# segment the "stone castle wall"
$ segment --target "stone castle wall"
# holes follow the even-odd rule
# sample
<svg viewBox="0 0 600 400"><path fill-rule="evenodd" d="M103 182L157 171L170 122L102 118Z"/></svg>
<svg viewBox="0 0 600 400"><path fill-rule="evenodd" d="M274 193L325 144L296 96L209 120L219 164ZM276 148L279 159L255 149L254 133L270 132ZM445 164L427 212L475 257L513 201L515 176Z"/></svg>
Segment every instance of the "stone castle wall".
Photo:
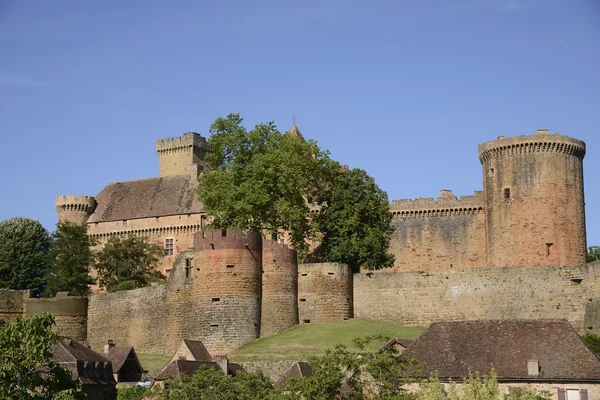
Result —
<svg viewBox="0 0 600 400"><path fill-rule="evenodd" d="M261 337L272 335L298 324L298 275L297 252L286 245L273 240L265 240L263 242L262 267L262 294L261 317Z"/></svg>
<svg viewBox="0 0 600 400"><path fill-rule="evenodd" d="M491 319L567 319L578 331L583 329L587 303L597 298L600 293L600 263L581 267L477 268L414 272L394 273L378 271L354 275L354 317L381 320L388 320L411 326L425 326L438 321Z"/></svg>
<svg viewBox="0 0 600 400"><path fill-rule="evenodd" d="M346 264L334 263L307 263L298 265L298 306L300 323L315 323L339 321L353 318L353 279L350 267Z"/></svg>
<svg viewBox="0 0 600 400"><path fill-rule="evenodd" d="M31 298L27 299L26 315L27 317L45 312L51 312L55 317L55 323L57 331L63 336L68 336L76 340L86 342L87 340L87 329L88 323L87 319L88 305L88 297L75 297L65 296L62 297L37 299L39 298Z"/></svg>
<svg viewBox="0 0 600 400"><path fill-rule="evenodd" d="M25 316L27 303L30 295L29 291L2 289L0 289L0 320L9 320L13 318Z"/></svg>
<svg viewBox="0 0 600 400"><path fill-rule="evenodd" d="M413 271L451 268L455 266L472 267L486 265L484 196L482 192L477 192L472 196L464 196L458 199L448 190L442 190L437 201L432 198L393 201L390 208L393 217L392 224L396 228L391 238L389 252L395 255L395 265L390 271Z"/></svg>

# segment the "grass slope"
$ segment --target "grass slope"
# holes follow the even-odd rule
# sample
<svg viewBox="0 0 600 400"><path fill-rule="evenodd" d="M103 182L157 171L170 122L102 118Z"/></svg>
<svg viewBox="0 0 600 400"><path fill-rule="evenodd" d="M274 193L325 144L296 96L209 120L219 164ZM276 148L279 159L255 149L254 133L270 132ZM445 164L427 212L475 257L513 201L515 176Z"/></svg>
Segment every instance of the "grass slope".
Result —
<svg viewBox="0 0 600 400"><path fill-rule="evenodd" d="M392 322L378 321L359 319L351 319L351 320L319 324L305 324L297 325L279 334L270 337L258 339L242 347L229 356L234 361L304 360L313 354L321 354L337 344L343 344L351 349L355 349L351 341L356 337L371 335L382 335L391 338L416 339L424 330L423 328L403 326ZM383 343L372 343L368 350L378 350Z"/></svg>
<svg viewBox="0 0 600 400"><path fill-rule="evenodd" d="M147 375L156 377L158 374L168 362L171 359L172 355L166 355L143 353L137 353L138 358L143 368L148 371Z"/></svg>

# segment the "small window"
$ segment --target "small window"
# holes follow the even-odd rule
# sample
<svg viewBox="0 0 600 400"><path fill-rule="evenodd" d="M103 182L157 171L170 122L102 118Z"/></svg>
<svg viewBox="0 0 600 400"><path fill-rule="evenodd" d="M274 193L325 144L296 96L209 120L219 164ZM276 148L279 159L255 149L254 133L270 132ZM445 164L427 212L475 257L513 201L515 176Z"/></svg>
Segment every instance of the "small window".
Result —
<svg viewBox="0 0 600 400"><path fill-rule="evenodd" d="M219 327L219 324L211 324L210 327Z"/></svg>
<svg viewBox="0 0 600 400"><path fill-rule="evenodd" d="M234 268L234 265L226 265L226 268L230 269L228 268Z"/></svg>
<svg viewBox="0 0 600 400"><path fill-rule="evenodd" d="M214 250L215 248L214 243L211 243L210 246L211 246L211 250Z"/></svg>
<svg viewBox="0 0 600 400"><path fill-rule="evenodd" d="M185 278L187 279L191 277L191 267L186 267L185 270Z"/></svg>
<svg viewBox="0 0 600 400"><path fill-rule="evenodd" d="M328 274L329 276L333 276L335 274L333 272L329 272Z"/></svg>
<svg viewBox="0 0 600 400"><path fill-rule="evenodd" d="M211 300L213 303L220 302L220 298L212 298Z"/></svg>
<svg viewBox="0 0 600 400"><path fill-rule="evenodd" d="M277 241L277 233L272 233L271 236L271 240L276 241Z"/></svg>
<svg viewBox="0 0 600 400"><path fill-rule="evenodd" d="M227 230L223 229L221 232L222 237L226 237L227 235Z"/></svg>
<svg viewBox="0 0 600 400"><path fill-rule="evenodd" d="M279 242L281 244L285 244L285 239L280 239Z"/></svg>
<svg viewBox="0 0 600 400"><path fill-rule="evenodd" d="M191 259L187 258L185 260L185 266L187 267L191 267Z"/></svg>
<svg viewBox="0 0 600 400"><path fill-rule="evenodd" d="M301 273L301 276L306 276L309 274L305 273Z"/></svg>
<svg viewBox="0 0 600 400"><path fill-rule="evenodd" d="M187 214L187 218L191 218L191 214Z"/></svg>
<svg viewBox="0 0 600 400"><path fill-rule="evenodd" d="M169 256L174 254L174 239L172 238L166 238L165 241L165 253L168 257Z"/></svg>
<svg viewBox="0 0 600 400"><path fill-rule="evenodd" d="M201 219L200 224L201 227L206 225L206 217L205 215L201 215ZM204 235L203 237L205 237Z"/></svg>
<svg viewBox="0 0 600 400"><path fill-rule="evenodd" d="M304 318L303 323L310 323L310 319L305 319Z"/></svg>
<svg viewBox="0 0 600 400"><path fill-rule="evenodd" d="M96 229L98 227L99 225L99 224L97 221L95 224Z"/></svg>
<svg viewBox="0 0 600 400"><path fill-rule="evenodd" d="M551 248L553 244L554 243L546 243L546 257L548 258L551 254Z"/></svg>
<svg viewBox="0 0 600 400"><path fill-rule="evenodd" d="M159 222L159 217L155 217L155 221L158 222Z"/></svg>
<svg viewBox="0 0 600 400"><path fill-rule="evenodd" d="M127 225L128 224L128 220L126 219L123 220L123 225Z"/></svg>
<svg viewBox="0 0 600 400"><path fill-rule="evenodd" d="M300 302L306 302L306 299L299 299Z"/></svg>
<svg viewBox="0 0 600 400"><path fill-rule="evenodd" d="M504 198L505 200L509 200L511 197L510 188L504 188Z"/></svg>
<svg viewBox="0 0 600 400"><path fill-rule="evenodd" d="M494 168L490 168L489 172L489 176L494 176L495 170L494 172Z"/></svg>

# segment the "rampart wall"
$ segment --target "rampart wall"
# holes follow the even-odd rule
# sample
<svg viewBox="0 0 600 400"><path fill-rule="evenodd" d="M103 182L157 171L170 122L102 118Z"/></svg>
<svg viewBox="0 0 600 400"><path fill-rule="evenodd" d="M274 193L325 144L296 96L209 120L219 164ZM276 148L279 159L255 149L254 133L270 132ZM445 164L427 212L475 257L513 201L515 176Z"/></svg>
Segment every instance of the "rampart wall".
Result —
<svg viewBox="0 0 600 400"><path fill-rule="evenodd" d="M477 192L472 196L462 196L459 200L450 190L442 190L438 199L428 198L409 200L395 200L391 203L392 223L395 229L390 242L389 252L395 255L395 266L389 271L413 271L462 267L473 267L486 265L485 217L483 192Z"/></svg>
<svg viewBox="0 0 600 400"><path fill-rule="evenodd" d="M338 321L353 318L353 282L351 270L347 264L333 263L306 263L298 265L298 306L300 323L316 323Z"/></svg>
<svg viewBox="0 0 600 400"><path fill-rule="evenodd" d="M411 326L426 326L437 321L492 319L566 319L578 330L583 330L586 305L600 295L600 263L581 267L474 268L449 270L394 273L378 271L354 275L354 317L392 321Z"/></svg>
<svg viewBox="0 0 600 400"><path fill-rule="evenodd" d="M28 291L0 289L0 320L8 320L13 318L25 316L27 301L30 295Z"/></svg>
<svg viewBox="0 0 600 400"><path fill-rule="evenodd" d="M39 314L45 312L51 312L55 317L55 323L57 331L63 336L69 336L76 340L86 342L87 340L87 323L88 301L88 297L78 297L62 296L64 297L46 298L41 299L37 298L28 298L25 316L27 317Z"/></svg>

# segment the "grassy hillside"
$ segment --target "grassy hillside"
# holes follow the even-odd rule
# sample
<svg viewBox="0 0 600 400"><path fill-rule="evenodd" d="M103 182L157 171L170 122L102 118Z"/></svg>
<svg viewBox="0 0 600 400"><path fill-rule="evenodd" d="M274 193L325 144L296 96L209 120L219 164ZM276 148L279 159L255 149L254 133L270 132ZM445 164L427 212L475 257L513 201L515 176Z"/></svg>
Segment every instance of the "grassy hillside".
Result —
<svg viewBox="0 0 600 400"><path fill-rule="evenodd" d="M305 359L312 354L320 354L339 343L343 344L350 348L354 348L352 341L355 337L378 334L392 338L415 339L423 332L423 328L401 326L395 323L360 319L351 319L351 320L320 324L303 324L295 326L279 334L266 338L258 339L240 348L229 357L234 361L279 360ZM372 343L370 350L378 350L383 343Z"/></svg>

